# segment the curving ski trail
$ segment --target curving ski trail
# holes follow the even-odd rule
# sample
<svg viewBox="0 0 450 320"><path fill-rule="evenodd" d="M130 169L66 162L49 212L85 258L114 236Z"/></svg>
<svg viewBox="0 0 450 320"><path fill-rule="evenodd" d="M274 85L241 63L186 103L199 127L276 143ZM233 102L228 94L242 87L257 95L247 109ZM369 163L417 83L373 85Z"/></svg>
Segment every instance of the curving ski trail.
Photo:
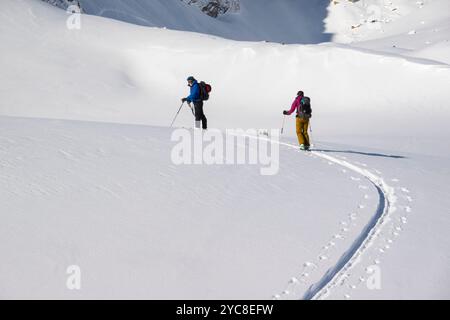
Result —
<svg viewBox="0 0 450 320"><path fill-rule="evenodd" d="M395 189L384 181L382 177L370 172L368 169L357 166L345 160L341 160L326 154L320 152L312 151L315 156L322 158L335 163L355 172L363 176L372 183L378 192L379 198L379 203L376 212L350 247L341 257L335 265L329 269L321 279L317 283L312 285L307 291L302 299L319 299L324 298L329 294L330 290L338 284L340 279L345 276L346 272L359 262L361 256L370 246L372 242L379 232L385 222L389 221L389 217L396 209L394 205L397 200L395 193Z"/></svg>
<svg viewBox="0 0 450 320"><path fill-rule="evenodd" d="M396 211L395 203L397 202L397 198L394 187L388 185L382 177L368 170L366 165L360 167L345 160L341 159L316 151L310 151L309 153L324 160L341 166L363 176L377 189L379 197L379 203L376 212L352 244L337 262L337 263L328 270L317 283L311 285L303 296L305 300L326 298L334 287L338 285L341 279L346 276L347 271L354 267L359 262L362 255L371 245L385 223L389 221L390 215ZM277 144L298 150L298 146L291 144L266 138L247 135L242 135L249 138L262 139Z"/></svg>

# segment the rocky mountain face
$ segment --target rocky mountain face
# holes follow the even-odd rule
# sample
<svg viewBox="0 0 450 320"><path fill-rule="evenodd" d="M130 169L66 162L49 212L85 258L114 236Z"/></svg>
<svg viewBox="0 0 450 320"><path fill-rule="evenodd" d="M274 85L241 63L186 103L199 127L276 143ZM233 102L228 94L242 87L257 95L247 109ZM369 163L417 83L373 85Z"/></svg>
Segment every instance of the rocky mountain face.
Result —
<svg viewBox="0 0 450 320"><path fill-rule="evenodd" d="M47 2L51 4L61 8L65 10L71 6L74 5L78 6L81 10L81 6L78 0L43 0L41 1Z"/></svg>
<svg viewBox="0 0 450 320"><path fill-rule="evenodd" d="M215 18L222 14L229 12L235 12L239 11L239 0L181 0L184 2L191 5L195 5L199 7L201 11L210 16Z"/></svg>
<svg viewBox="0 0 450 320"><path fill-rule="evenodd" d="M189 5L197 6L200 10L209 16L216 18L220 15L224 14L228 12L236 12L240 10L239 0L179 0ZM41 0L66 10L69 6L73 5L77 5L81 10L82 6L82 1L76 0Z"/></svg>

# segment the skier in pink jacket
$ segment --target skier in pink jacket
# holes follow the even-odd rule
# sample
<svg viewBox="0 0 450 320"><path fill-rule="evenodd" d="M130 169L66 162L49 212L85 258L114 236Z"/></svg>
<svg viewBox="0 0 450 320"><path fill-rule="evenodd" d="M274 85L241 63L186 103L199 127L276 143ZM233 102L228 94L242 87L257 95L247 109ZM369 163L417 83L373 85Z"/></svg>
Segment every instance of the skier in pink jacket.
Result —
<svg viewBox="0 0 450 320"><path fill-rule="evenodd" d="M304 96L304 91L299 91L289 111L283 111L283 115L291 115L295 111L297 111L296 118L296 131L298 139L300 145L300 149L305 150L310 150L310 141L308 133L309 121L312 116L312 112L309 98Z"/></svg>

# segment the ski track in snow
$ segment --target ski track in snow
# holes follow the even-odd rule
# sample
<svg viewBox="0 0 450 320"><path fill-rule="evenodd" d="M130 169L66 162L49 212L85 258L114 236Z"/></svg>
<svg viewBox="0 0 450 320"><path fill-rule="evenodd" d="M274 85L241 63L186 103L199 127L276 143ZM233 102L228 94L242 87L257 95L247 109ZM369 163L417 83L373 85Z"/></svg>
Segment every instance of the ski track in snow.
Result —
<svg viewBox="0 0 450 320"><path fill-rule="evenodd" d="M376 239L381 234L383 227L392 220L393 213L397 211L396 204L398 200L394 187L388 184L382 177L378 175L382 173L378 170L374 170L376 174L370 171L367 164L355 161L355 164L351 163L344 157L335 157L316 151L312 151L304 155L316 157L329 164L336 164L344 168L342 172L351 171L360 175L370 182L376 188L379 198L379 202L375 213L351 245L331 268L321 277L319 281L309 286L301 298L306 300L315 299L324 299L331 294L333 289L344 284L350 276L349 271L362 261L361 257L369 248L373 246ZM345 238L344 234L349 231L349 224L357 218L358 214L352 213L349 218L349 222L341 221L341 232L333 235L332 239L323 247L324 251L319 252L318 262L305 262L299 277L293 277L289 280L287 288L280 294L275 294L272 298L277 299L285 298L292 295L298 286L307 284L306 280L314 270L318 269L320 262L328 260L327 251L336 245L336 240ZM398 237L402 229L401 224L407 224L407 218L402 215L398 220L393 223L389 231L393 237ZM258 136L242 135L254 139L261 139L297 150L299 146ZM385 240L386 244L376 250L382 254L391 247L393 241L389 236ZM404 187L399 187L405 198L411 203L410 190ZM351 289L355 289L366 280L361 276L355 284L347 286ZM407 213L413 211L409 205L400 207ZM377 257L365 269L374 264L379 265L381 260ZM352 176L351 180L361 184L361 179ZM367 190L368 186L360 184L359 189ZM351 295L347 292L343 298L350 299ZM391 182L398 183L399 179L394 178ZM358 209L362 209L366 206L360 204ZM370 198L369 194L365 194L364 199Z"/></svg>

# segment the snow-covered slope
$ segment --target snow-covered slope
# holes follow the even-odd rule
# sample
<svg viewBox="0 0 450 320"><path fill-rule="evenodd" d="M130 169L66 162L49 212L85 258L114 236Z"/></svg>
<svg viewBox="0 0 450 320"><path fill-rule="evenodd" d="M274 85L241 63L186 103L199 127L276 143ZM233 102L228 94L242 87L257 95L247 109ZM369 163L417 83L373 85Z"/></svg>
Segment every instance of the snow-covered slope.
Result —
<svg viewBox="0 0 450 320"><path fill-rule="evenodd" d="M268 0L239 0L239 9L231 10L217 18L212 18L204 14L195 6L189 6L187 1L183 2L179 0L132 0L128 1L114 0L79 0L85 13L121 20L132 23L146 26L161 27L178 30L200 32L237 40L268 41L291 43L316 43L330 40L330 35L324 33L325 26L323 22L327 15L328 0L315 0L312 6L310 0L280 0L276 1Z"/></svg>
<svg viewBox="0 0 450 320"><path fill-rule="evenodd" d="M389 1L367 0L354 3L342 1L335 5L330 5L329 15L326 19L326 30L334 35L332 41L351 43L355 46L402 55L420 57L450 63L449 53L450 49L450 1L444 0L413 1L407 0L393 0Z"/></svg>
<svg viewBox="0 0 450 320"><path fill-rule="evenodd" d="M1 233L0 296L6 298L237 298L374 298L449 298L447 269L449 262L448 213L448 138L450 68L446 63L421 58L406 58L397 52L386 54L376 48L355 48L356 44L286 45L255 42L237 42L203 34L138 26L95 16L82 15L80 31L66 29L67 13L37 0L1 0L0 5L0 163L0 197ZM175 166L170 159L172 130L167 128L187 91L185 77L192 74L213 84L213 93L205 108L212 128L280 128L283 111L300 88L313 98L313 139L316 151L307 155L295 149L294 122L288 120L280 147L279 174L268 177L261 176L256 166ZM82 268L82 291L70 291L65 288L66 268L74 263ZM369 267L381 267L382 290L368 290L366 283ZM178 126L192 126L192 116L186 108L177 120ZM194 8L183 7L199 19L211 19Z"/></svg>
<svg viewBox="0 0 450 320"><path fill-rule="evenodd" d="M78 1L86 13L122 20L130 23L211 34L238 40L262 40L291 43L316 43L328 41L347 43L376 50L449 62L447 55L441 53L449 50L450 2L446 0L413 1L409 0L375 0L353 1L344 0L334 1L325 0L309 1L298 0L262 1L245 0L197 1L187 0L183 2L178 0L153 1L137 0L130 1L108 0ZM208 9L212 6L225 13L217 19L213 19L199 12L204 8ZM44 0L64 8L75 2L66 0Z"/></svg>
<svg viewBox="0 0 450 320"><path fill-rule="evenodd" d="M321 243L326 243L364 194L371 193L371 199L363 200L367 208L360 211L359 223L348 232L349 238L341 240L330 254L340 255L368 220L377 203L375 191L358 189L359 183L333 167L285 148L281 154L279 175L269 177L260 175L259 166L176 166L169 161L173 143L170 129L140 126L47 120L0 118L0 142L2 183L0 189L1 235L0 255L3 261L0 266L1 298L196 298L254 298L269 299L283 289L289 278L297 273L302 264L319 252ZM66 267L75 264L83 270L82 290L77 293L65 289ZM328 197L328 209L320 202L292 199L292 190L298 189L300 181L316 181L302 194L308 198ZM321 185L329 179L339 181L340 189L336 191L332 184ZM312 279L319 277L333 261L327 261Z"/></svg>
<svg viewBox="0 0 450 320"><path fill-rule="evenodd" d="M362 298L446 298L450 297L447 274L449 240L446 235L449 223L445 210L450 205L445 186L449 175L448 158L434 158L405 153L385 153L377 149L318 144L317 151L307 155L298 151L293 140L280 146L280 172L274 176L262 176L258 166L177 166L169 161L174 143L170 141L171 129L142 126L54 120L24 119L0 117L0 163L2 182L0 189L0 254L3 260L0 266L1 298L39 298L90 299L94 298L197 299L282 299L319 298L337 299ZM73 265L81 267L81 291L66 290L67 268ZM371 268L378 268L381 273L381 288L370 290L366 284Z"/></svg>
<svg viewBox="0 0 450 320"><path fill-rule="evenodd" d="M299 89L303 89L313 100L315 117L320 120L313 124L319 133L333 136L357 133L369 135L380 134L380 123L383 123L382 135L386 136L398 133L407 136L416 133L419 126L425 131L423 138L434 133L448 132L446 122L450 92L445 89L450 81L450 70L448 66L425 60L409 60L395 55L387 56L334 45L308 46L237 42L196 34L166 30L145 28L90 16L82 16L82 30L69 30L65 28L67 15L60 10L32 0L17 2L6 0L1 3L2 24L0 36L2 83L0 90L0 112L7 115L81 119L161 125L168 125L179 105L179 99L187 93L185 77L192 74L211 83L213 87L213 96L206 108L211 117L211 126L219 128L277 127L281 125L281 110L286 109ZM184 111L179 123L191 123L190 112ZM14 16L22 16L19 28Z"/></svg>
<svg viewBox="0 0 450 320"><path fill-rule="evenodd" d="M426 29L448 25L450 3L445 0L431 0L421 1L399 0L366 0L357 2L341 1L334 1L329 8L329 14L326 19L327 31L334 34L333 41L345 42L364 41L402 35L418 29Z"/></svg>

